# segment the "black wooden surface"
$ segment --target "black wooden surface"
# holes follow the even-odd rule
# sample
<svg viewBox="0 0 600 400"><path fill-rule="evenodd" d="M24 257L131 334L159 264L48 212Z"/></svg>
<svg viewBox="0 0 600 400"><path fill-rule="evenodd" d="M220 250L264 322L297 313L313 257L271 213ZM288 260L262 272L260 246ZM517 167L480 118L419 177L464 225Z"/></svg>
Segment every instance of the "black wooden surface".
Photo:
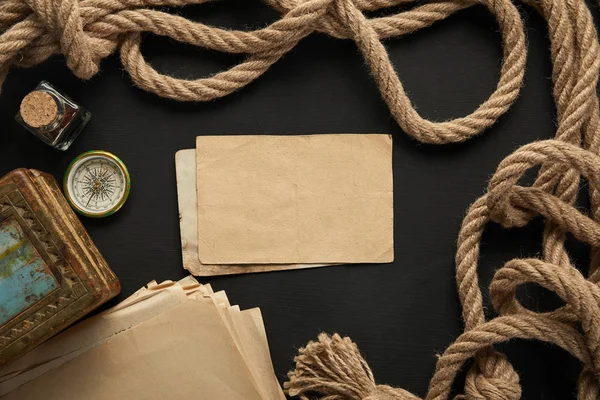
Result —
<svg viewBox="0 0 600 400"><path fill-rule="evenodd" d="M51 172L60 180L70 160L80 153L94 148L114 152L126 162L132 175L132 195L123 210L108 219L83 221L123 285L121 300L152 279L179 279L186 275L181 265L174 160L176 150L194 147L194 137L206 134L291 134L377 132L394 134L395 263L386 265L361 265L205 279L217 290L226 290L232 302L246 308L259 306L264 316L276 374L283 382L297 349L322 331L349 335L359 344L379 382L399 386L424 396L438 354L463 331L455 286L453 261L458 230L467 206L480 195L498 163L521 144L554 136L555 124L547 34L545 22L528 7L521 8L526 21L529 49L525 84L518 102L491 130L464 144L438 147L420 144L408 138L391 118L354 44L315 34L304 40L259 80L227 98L204 104L181 104L150 95L134 87L115 56L103 61L101 74L86 83L73 77L60 56L37 68L11 71L0 99L0 175L22 166ZM496 22L480 5L412 36L386 42L393 62L411 98L425 117L441 120L468 114L493 91L498 79L502 47ZM91 110L92 122L69 151L62 153L45 146L12 120L22 97L44 78ZM563 352L545 344L516 341L502 347L522 377L524 399L573 399L579 363ZM148 35L144 41L143 52L159 71L181 77L202 77L233 65L240 57L205 51ZM480 270L481 286L486 288L494 271L510 258L540 254L541 220L526 228L506 231L493 224L485 231ZM241 29L258 28L277 18L277 14L257 1L238 0L185 8L182 14L207 23ZM526 288L521 294L534 307L550 307L556 303L552 295L536 288ZM582 244L568 243L571 254L585 266L588 251Z"/></svg>

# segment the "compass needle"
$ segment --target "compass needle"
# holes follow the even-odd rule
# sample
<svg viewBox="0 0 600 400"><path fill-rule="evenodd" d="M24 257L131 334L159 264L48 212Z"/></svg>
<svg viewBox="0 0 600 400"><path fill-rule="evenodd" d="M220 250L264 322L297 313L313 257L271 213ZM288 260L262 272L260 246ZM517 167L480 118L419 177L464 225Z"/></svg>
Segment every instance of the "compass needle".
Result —
<svg viewBox="0 0 600 400"><path fill-rule="evenodd" d="M86 204L86 207L88 207L91 200L94 194L94 192L92 191L90 191L90 196Z"/></svg>

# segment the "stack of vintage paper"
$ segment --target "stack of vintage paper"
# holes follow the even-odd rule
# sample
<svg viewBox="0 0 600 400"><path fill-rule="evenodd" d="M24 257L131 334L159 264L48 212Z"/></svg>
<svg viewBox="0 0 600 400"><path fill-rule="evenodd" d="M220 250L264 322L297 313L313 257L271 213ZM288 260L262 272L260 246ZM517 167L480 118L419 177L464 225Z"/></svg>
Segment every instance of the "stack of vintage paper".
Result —
<svg viewBox="0 0 600 400"><path fill-rule="evenodd" d="M43 344L13 363L0 368L0 396L3 400L42 399L46 400L155 399L195 398L217 400L280 400L285 398L273 371L264 325L259 308L243 311L237 306L231 306L224 292L213 292L210 285L200 285L191 276L178 282L151 283L112 309L82 322Z"/></svg>
<svg viewBox="0 0 600 400"><path fill-rule="evenodd" d="M177 152L176 163L183 259L184 267L194 275L203 276L303 268L352 263L384 263L394 261L393 218L392 140L389 134L319 134L278 136L261 135L203 136L197 138L196 149Z"/></svg>

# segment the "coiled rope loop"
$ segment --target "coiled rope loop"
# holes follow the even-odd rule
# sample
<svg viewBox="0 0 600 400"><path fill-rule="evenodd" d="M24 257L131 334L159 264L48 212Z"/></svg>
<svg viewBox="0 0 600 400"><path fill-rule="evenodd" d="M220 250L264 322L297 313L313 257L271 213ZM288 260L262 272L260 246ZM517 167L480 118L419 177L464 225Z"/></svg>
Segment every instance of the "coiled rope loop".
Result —
<svg viewBox="0 0 600 400"><path fill-rule="evenodd" d="M439 0L422 4L413 0L265 0L282 13L282 18L263 29L248 32L212 27L155 9L160 6L180 6L203 3L208 0L3 0L0 4L0 86L12 65L27 66L38 64L55 54L64 54L70 69L80 78L89 79L97 73L102 59L119 49L123 65L137 86L161 96L181 101L207 101L228 95L255 80L303 38L316 31L355 41L365 60L391 113L405 132L419 141L438 144L463 141L484 131L506 112L517 97L523 80L526 54L523 26L518 11L509 0ZM499 81L495 92L470 115L446 122L432 122L420 116L411 103L381 41L388 38L399 37L431 25L458 11L476 4L482 4L496 17L502 34L504 52ZM248 54L247 58L238 65L207 78L192 80L184 80L160 74L146 62L140 50L141 35L144 31L207 49L230 53ZM415 3L415 8L385 17L367 19L363 13L396 5Z"/></svg>
<svg viewBox="0 0 600 400"><path fill-rule="evenodd" d="M199 4L208 0L4 0L0 2L0 87L12 66L33 66L56 54L63 54L76 76L87 79L97 73L101 60L118 50L124 66L139 87L164 97L185 101L206 101L224 96L254 81L306 36L318 30L340 39L351 39L357 44L394 118L405 132L419 141L438 144L464 141L491 126L516 100L524 75L526 49L523 25L517 9L510 0L436 0L425 2L413 0L264 0L281 13L283 17L266 28L249 32L222 29L195 22L153 8ZM584 0L523 0L529 6L534 7L547 22L551 47L553 94L556 105L557 130L555 139L529 144L505 158L490 181L488 191L471 205L460 229L456 257L456 279L465 330L439 358L425 400L448 399L455 376L468 359L475 359L466 377L463 399L472 400L517 400L522 396L518 376L508 359L492 346L515 338L537 340L555 344L577 357L583 366L578 383L578 400L597 400L600 396L600 241L600 117L597 87L600 65L600 46L591 15ZM469 116L443 122L432 122L421 117L410 102L381 41L420 30L463 9L478 4L485 6L498 21L503 43L503 63L496 91ZM289 394L305 399L319 397L328 400L416 400L420 398L402 389L377 384L367 363L351 339L321 334L318 340L301 349L285 387ZM477 274L481 238L485 225L492 220L508 228L525 226L536 215L544 216L543 259L515 259L498 269L489 289L497 317L486 322ZM242 63L205 79L183 80L159 74L144 59L140 51L141 33L148 32L208 49L249 55ZM553 291L565 301L565 306L547 314L524 309L514 296L517 286L533 282ZM563 245L567 233L592 246L589 275L585 278L572 263ZM575 207L581 175L589 181L590 215L585 215ZM413 9L384 17L367 19L363 13L400 4L414 5ZM531 187L519 186L519 180L526 170L539 165L539 175Z"/></svg>
<svg viewBox="0 0 600 400"><path fill-rule="evenodd" d="M425 400L448 399L454 379L466 361L473 358L474 362L467 374L462 398L469 400L516 400L521 398L519 379L508 359L494 349L493 345L517 338L543 341L561 347L579 359L583 366L578 382L577 399L582 400L597 400L600 396L600 231L600 117L597 92L600 57L598 38L589 10L583 0L539 0L527 1L547 20L551 45L553 93L557 109L557 130L555 139L532 143L524 146L503 160L490 181L488 191L471 205L461 226L456 256L456 279L465 330L438 360ZM304 399L321 398L329 400L397 399L402 400L419 398L403 390L376 385L370 369L350 339L322 334L317 341L308 344L295 359L296 368L288 374L289 380L285 385L288 393ZM489 321L485 320L482 297L477 275L481 239L485 225L492 220L507 228L522 227L539 214L546 220L543 238L543 259L517 259L510 261L497 271L490 286L491 299L498 316ZM516 298L516 287L526 283L536 283L555 293L566 302L564 307L549 313L540 313L525 309ZM564 247L566 232L590 245L592 257L587 278L573 265ZM579 193L580 175L589 182L590 211L588 216L573 205ZM517 184L524 173L532 167L539 167L538 177L530 188Z"/></svg>

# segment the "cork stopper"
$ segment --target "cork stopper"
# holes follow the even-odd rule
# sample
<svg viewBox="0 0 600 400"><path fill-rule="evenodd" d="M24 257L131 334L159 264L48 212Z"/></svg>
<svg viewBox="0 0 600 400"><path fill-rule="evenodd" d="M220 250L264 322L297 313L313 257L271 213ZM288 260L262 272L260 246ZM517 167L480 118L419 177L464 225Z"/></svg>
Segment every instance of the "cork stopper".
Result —
<svg viewBox="0 0 600 400"><path fill-rule="evenodd" d="M20 107L20 113L23 120L26 124L33 128L40 128L52 124L56 119L59 113L57 104L54 98L48 93L41 91L33 91L26 96L22 101Z"/></svg>

